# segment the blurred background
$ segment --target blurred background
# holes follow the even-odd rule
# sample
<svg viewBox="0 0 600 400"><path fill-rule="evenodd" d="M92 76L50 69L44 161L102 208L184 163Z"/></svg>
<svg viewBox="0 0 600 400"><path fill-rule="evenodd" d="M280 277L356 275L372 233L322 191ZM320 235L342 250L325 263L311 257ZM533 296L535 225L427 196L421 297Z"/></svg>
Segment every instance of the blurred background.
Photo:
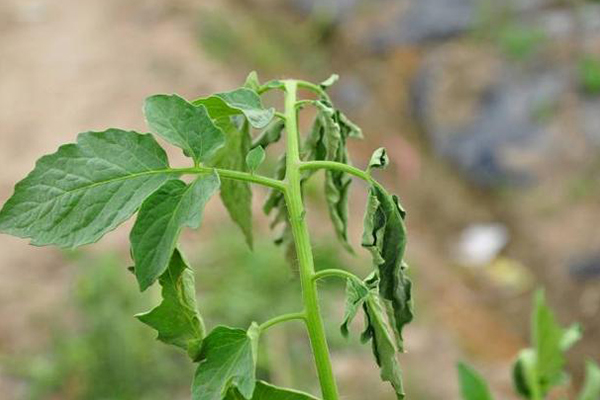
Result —
<svg viewBox="0 0 600 400"><path fill-rule="evenodd" d="M115 127L145 131L141 107L144 97L161 91L191 98L239 87L249 71L256 70L262 79L293 77L322 81L335 71L342 77L331 93L340 108L364 129L366 140L351 144L354 165L364 167L373 149L384 144L394 164L378 177L398 194L408 212L409 244L408 256L416 289L417 320L406 331L408 353L400 356L410 400L458 399L455 365L459 359L473 363L489 380L498 399L513 399L509 368L518 350L528 343L531 291L543 285L562 323L581 322L585 338L569 354L574 388L580 385L584 358L600 359L600 4L592 0L236 0L212 1L174 0L1 0L0 15L0 204L10 196L13 185L32 169L36 159L75 139L77 132ZM154 333L131 316L158 303L157 291L140 294L130 273L126 224L95 245L73 252L31 247L23 240L0 235L0 398L11 400L149 400L188 398L192 369L184 355L154 340ZM258 189L254 200L257 250L250 252L218 200L210 202L201 231L185 233L183 245L196 270L200 308L210 325L222 323L240 326L297 308L299 300L295 274L286 264L281 249L275 246L260 207L266 194ZM380 381L368 347L360 345L356 332L350 341L343 340L336 329L343 314L343 283L323 282L322 295L336 371L344 400L393 399L392 391ZM260 375L277 383L319 393L303 328L292 323L268 332L260 358ZM365 251L349 257L334 240L317 179L308 188L307 200L318 268L345 268L365 276L372 266ZM351 199L353 245L359 246L366 189L357 181ZM169 151L175 165L183 161L179 151Z"/></svg>

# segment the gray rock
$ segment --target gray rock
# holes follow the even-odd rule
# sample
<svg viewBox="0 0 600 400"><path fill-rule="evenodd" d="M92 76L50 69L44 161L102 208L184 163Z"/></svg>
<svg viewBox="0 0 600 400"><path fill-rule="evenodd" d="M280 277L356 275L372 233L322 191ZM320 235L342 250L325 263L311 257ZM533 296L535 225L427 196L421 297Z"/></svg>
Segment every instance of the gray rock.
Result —
<svg viewBox="0 0 600 400"><path fill-rule="evenodd" d="M557 132L552 125L553 120L548 120L541 114L554 114L539 112L544 107L551 107L568 87L569 79L567 72L555 70L525 70L503 63L499 71L490 71L488 76L476 70L478 64L485 63L485 56L476 53L464 55L470 50L459 48L442 50L427 59L413 89L415 113L431 143L435 152L454 163L467 178L479 186L488 187L503 185L527 185L535 182L544 165L551 161Z"/></svg>

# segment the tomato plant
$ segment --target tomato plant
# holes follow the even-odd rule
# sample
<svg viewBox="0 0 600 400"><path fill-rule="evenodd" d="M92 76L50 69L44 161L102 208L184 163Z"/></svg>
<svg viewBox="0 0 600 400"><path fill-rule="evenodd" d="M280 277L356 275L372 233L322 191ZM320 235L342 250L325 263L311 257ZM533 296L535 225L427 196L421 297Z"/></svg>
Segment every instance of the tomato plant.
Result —
<svg viewBox="0 0 600 400"><path fill-rule="evenodd" d="M361 308L365 315L365 327L361 339L370 343L383 380L390 383L398 399L405 398L396 352L404 350L402 330L413 318L413 303L404 255L406 245L405 214L397 199L373 178L371 171L389 164L385 148L376 149L364 171L351 165L346 144L348 139L362 137L361 130L333 105L326 89L338 79L336 75L319 84L298 80L276 80L261 84L252 72L242 88L188 101L176 95L154 95L145 100L144 111L151 135L118 129L81 133L75 143L63 145L55 153L39 158L33 171L15 187L15 191L0 212L0 232L31 239L32 245L71 248L93 243L137 213L137 217L130 234L131 252L134 263L132 270L142 292L158 281L162 292L162 303L137 318L157 331L159 340L185 350L197 367L192 387L193 400L248 399L314 399L312 395L279 387L256 379L255 369L260 336L266 330L285 321L302 320L306 327L324 400L339 399L319 307L316 282L326 277L338 277L347 281L346 309L341 331L346 337L350 324ZM267 187L270 193L264 205L265 214L273 215L272 226L281 230L277 242L288 247L291 260L297 264L303 308L242 329L218 325L208 332L196 304L194 274L178 244L182 228L199 228L205 204L218 192L233 221L239 226L249 246L253 245L251 184ZM348 238L348 198L352 176L365 181L369 187L362 244L373 255L373 272L364 280L340 268L315 271L303 197L304 184L319 170L325 170L325 198L336 235L348 251L353 251ZM259 174L267 147L284 138L286 151L280 156L274 178ZM191 166L183 168L170 168L166 153L156 141L154 135L179 148L191 159ZM310 131L303 135L299 133L298 112L305 107L314 107L317 112ZM284 94L284 111L264 107L260 95L276 90ZM309 98L299 98L299 89L313 93ZM194 177L189 184L179 178L185 175Z"/></svg>

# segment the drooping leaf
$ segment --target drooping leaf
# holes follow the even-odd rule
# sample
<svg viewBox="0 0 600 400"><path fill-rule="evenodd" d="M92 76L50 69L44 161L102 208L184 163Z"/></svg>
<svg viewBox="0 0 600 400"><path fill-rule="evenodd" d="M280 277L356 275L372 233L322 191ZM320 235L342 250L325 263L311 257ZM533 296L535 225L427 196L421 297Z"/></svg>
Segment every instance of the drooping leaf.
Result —
<svg viewBox="0 0 600 400"><path fill-rule="evenodd" d="M214 159L212 165L216 167L233 170L244 171L248 170L246 162L246 158L250 149L250 128L247 122L243 121L234 121L229 117L217 119L218 124L226 134L226 144L217 154ZM233 221L241 230L249 247L253 247L252 193L249 182L228 179L222 181L220 194L223 203Z"/></svg>
<svg viewBox="0 0 600 400"><path fill-rule="evenodd" d="M216 327L204 340L201 348L198 367L196 371L192 388L192 400L222 400L234 388L245 399L251 399L254 392L256 383L255 378L256 352L259 330L258 325L252 324L248 331L221 326Z"/></svg>
<svg viewBox="0 0 600 400"><path fill-rule="evenodd" d="M336 235L342 244L350 253L355 252L349 242L348 235L348 201L350 185L352 180L348 174L340 171L327 170L325 182L325 194L330 217L332 221Z"/></svg>
<svg viewBox="0 0 600 400"><path fill-rule="evenodd" d="M253 141L252 145L253 149L255 147L261 146L265 149L270 145L277 142L281 139L283 130L285 126L285 124L280 118L267 126L259 136Z"/></svg>
<svg viewBox="0 0 600 400"><path fill-rule="evenodd" d="M283 224L283 228L279 236L275 241L275 244L286 246L286 257L293 265L296 259L294 246L290 223L289 224L287 208L284 197L284 194L280 191L273 189L270 192L263 206L263 210L266 215L270 215L275 210L275 214L270 225L271 229L274 229ZM275 174L276 179L284 179L286 171L286 158L284 154L280 158L277 163Z"/></svg>
<svg viewBox="0 0 600 400"><path fill-rule="evenodd" d="M348 337L349 333L349 325L356 315L358 311L363 305L366 299L369 295L369 289L361 282L355 282L354 280L348 279L346 285L345 308L345 312L342 324L340 326L340 331L344 337Z"/></svg>
<svg viewBox="0 0 600 400"><path fill-rule="evenodd" d="M394 389L398 399L404 399L404 392L400 368L396 359L396 348L383 314L383 310L376 289L376 283L375 276L370 276L364 283L353 279L347 280L346 293L346 305L344 319L340 327L343 336L348 336L348 326L357 314L359 308L362 307L365 317L365 328L360 338L364 342L371 341L373 354L377 364L380 368L381 379L390 383Z"/></svg>
<svg viewBox="0 0 600 400"><path fill-rule="evenodd" d="M181 148L188 157L192 157L195 163L205 162L210 160L217 150L224 145L225 139L223 133L214 123L209 116L207 109L202 106L197 107L176 95L155 95L145 99L144 112L150 129L170 143Z"/></svg>
<svg viewBox="0 0 600 400"><path fill-rule="evenodd" d="M478 372L468 365L461 362L458 365L458 369L459 381L462 397L465 400L494 400L490 392L486 381Z"/></svg>
<svg viewBox="0 0 600 400"><path fill-rule="evenodd" d="M265 158L265 152L262 146L257 146L248 153L246 159L246 163L249 169L252 173L262 164Z"/></svg>
<svg viewBox="0 0 600 400"><path fill-rule="evenodd" d="M368 167L368 171L374 168L378 168L382 169L386 167L389 163L389 158L385 149L382 147L375 150L372 155L369 162Z"/></svg>
<svg viewBox="0 0 600 400"><path fill-rule="evenodd" d="M171 180L166 183L146 200L142 205L130 235L136 277L142 291L152 285L157 278L165 272L176 246L181 229L185 226L197 229L201 223L202 213L205 205L212 196L219 188L220 181L217 173L200 177L188 185L179 180Z"/></svg>
<svg viewBox="0 0 600 400"><path fill-rule="evenodd" d="M258 94L255 91L248 88L240 88L229 92L219 93L205 98L201 98L193 101L194 106L205 106L211 118L216 119L243 114L254 128L263 128L267 126L272 119L275 113L274 108L265 109Z"/></svg>
<svg viewBox="0 0 600 400"><path fill-rule="evenodd" d="M402 334L403 327L412 321L413 313L412 284L406 273L407 265L403 259L406 246L406 230L403 221L405 214L399 204L396 196L391 195L378 185L372 185L369 191L369 196L364 221L364 228L362 240L362 246L366 248L371 252L379 281L379 293L383 300L391 324L394 330L400 352L404 350Z"/></svg>
<svg viewBox="0 0 600 400"><path fill-rule="evenodd" d="M325 89L331 86L336 83L339 79L339 75L335 74L332 74L331 76L319 84L320 87L324 89Z"/></svg>
<svg viewBox="0 0 600 400"><path fill-rule="evenodd" d="M194 348L204 337L205 330L203 322L197 308L194 275L183 255L179 250L175 248L167 270L160 276L159 281L162 288L162 303L150 311L136 315L140 321L150 326L157 331L158 335L157 339L165 343L174 345L188 351L193 358Z"/></svg>
<svg viewBox="0 0 600 400"><path fill-rule="evenodd" d="M300 391L278 387L263 381L257 381L255 389L251 400L320 400L315 397L306 393ZM225 400L247 400L242 396L240 395L238 391L234 389L229 392Z"/></svg>
<svg viewBox="0 0 600 400"><path fill-rule="evenodd" d="M581 392L578 397L578 400L596 400L600 399L600 367L593 361L590 360L586 362L586 372L584 385Z"/></svg>
<svg viewBox="0 0 600 400"><path fill-rule="evenodd" d="M31 243L39 246L52 244L65 248L71 248L95 242L129 218L146 198L166 181L178 177L169 168L166 154L151 135L143 135L135 132L110 129L103 132L87 132L79 135L76 143L61 146L58 151L39 159L34 170L23 180L16 185L15 192L0 211L0 232L24 238L31 238Z"/></svg>

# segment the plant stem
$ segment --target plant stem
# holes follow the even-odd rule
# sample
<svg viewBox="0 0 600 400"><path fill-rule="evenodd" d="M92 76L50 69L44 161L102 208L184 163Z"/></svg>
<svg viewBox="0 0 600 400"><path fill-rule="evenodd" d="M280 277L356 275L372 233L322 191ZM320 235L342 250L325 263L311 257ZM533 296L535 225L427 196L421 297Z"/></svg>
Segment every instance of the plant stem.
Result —
<svg viewBox="0 0 600 400"><path fill-rule="evenodd" d="M339 269L327 269L316 272L313 276L313 281L317 281L320 279L333 276L340 277L344 279L348 279L355 280L362 283L361 279L357 276L347 271Z"/></svg>
<svg viewBox="0 0 600 400"><path fill-rule="evenodd" d="M297 254L300 279L302 288L302 294L306 317L305 321L315 361L316 368L324 400L338 400L338 393L332 367L322 319L320 313L316 285L313 280L314 270L312 250L307 226L305 218L305 211L302 199L299 142L296 105L297 81L285 81L285 107L287 140L286 167L286 175L287 189L284 193Z"/></svg>
<svg viewBox="0 0 600 400"><path fill-rule="evenodd" d="M187 168L177 168L166 170L166 172L178 172L184 174L207 174L216 171L221 178L241 181L245 181L258 184L283 191L285 191L286 186L282 181L255 174L246 173L246 172L224 169L207 167L197 166L199 167Z"/></svg>
<svg viewBox="0 0 600 400"><path fill-rule="evenodd" d="M284 322L292 320L306 320L305 312L298 312L296 313L290 313L278 316L271 319L261 324L259 328L261 332L266 330L274 325Z"/></svg>

